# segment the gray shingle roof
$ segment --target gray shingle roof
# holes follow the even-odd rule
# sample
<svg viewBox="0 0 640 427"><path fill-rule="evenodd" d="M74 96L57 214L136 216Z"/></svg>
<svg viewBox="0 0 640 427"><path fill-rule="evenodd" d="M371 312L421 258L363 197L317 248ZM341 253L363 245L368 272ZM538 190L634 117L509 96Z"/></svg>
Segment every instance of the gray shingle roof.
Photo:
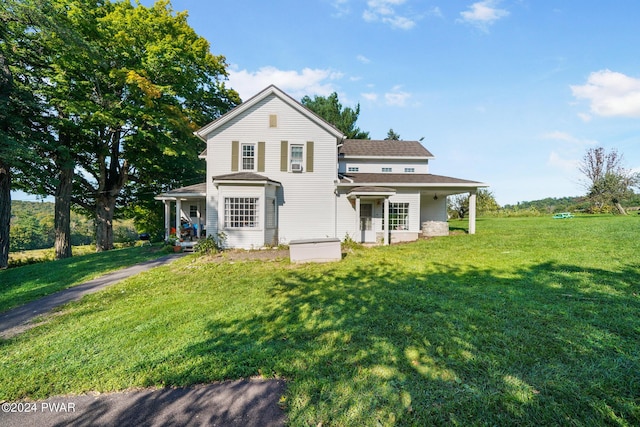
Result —
<svg viewBox="0 0 640 427"><path fill-rule="evenodd" d="M169 198L179 196L191 196L189 195L197 196L201 196L206 194L206 183L201 183L197 184L174 189L162 194L158 195L157 198L161 199L165 198Z"/></svg>
<svg viewBox="0 0 640 427"><path fill-rule="evenodd" d="M265 176L256 173L250 172L239 172L235 173L227 174L213 177L213 182L222 180L227 181L268 181L280 184L279 182L272 180Z"/></svg>
<svg viewBox="0 0 640 427"><path fill-rule="evenodd" d="M378 185L382 184L387 185L408 184L445 185L469 185L478 184L478 188L486 185L480 182L432 174L422 174L408 173L404 174L384 173L351 173L349 174L341 174L341 184L348 184L359 185L376 184Z"/></svg>
<svg viewBox="0 0 640 427"><path fill-rule="evenodd" d="M340 148L339 154L345 156L359 156L382 157L434 157L419 141L404 141L372 140L348 139L343 141L343 145Z"/></svg>

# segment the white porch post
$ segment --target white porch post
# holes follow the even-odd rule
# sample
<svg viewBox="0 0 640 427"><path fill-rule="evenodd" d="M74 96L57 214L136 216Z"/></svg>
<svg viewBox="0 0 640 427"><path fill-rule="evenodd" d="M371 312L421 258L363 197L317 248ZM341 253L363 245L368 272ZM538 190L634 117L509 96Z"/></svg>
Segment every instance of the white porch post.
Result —
<svg viewBox="0 0 640 427"><path fill-rule="evenodd" d="M383 242L384 245L389 245L389 210L389 198L385 196L384 200L383 217L384 224L383 231L384 235Z"/></svg>
<svg viewBox="0 0 640 427"><path fill-rule="evenodd" d="M176 199L176 220L175 225L176 233L176 237L180 238L180 234L181 216L181 201L180 199Z"/></svg>
<svg viewBox="0 0 640 427"><path fill-rule="evenodd" d="M362 242L362 234L360 231L360 197L356 196L355 202L356 220L356 239L353 239L357 242Z"/></svg>
<svg viewBox="0 0 640 427"><path fill-rule="evenodd" d="M477 196L475 191L471 191L469 197L469 234L475 234L476 230L476 200Z"/></svg>
<svg viewBox="0 0 640 427"><path fill-rule="evenodd" d="M170 233L170 200L164 200L164 204L165 210L164 214L165 216L165 241L168 241Z"/></svg>

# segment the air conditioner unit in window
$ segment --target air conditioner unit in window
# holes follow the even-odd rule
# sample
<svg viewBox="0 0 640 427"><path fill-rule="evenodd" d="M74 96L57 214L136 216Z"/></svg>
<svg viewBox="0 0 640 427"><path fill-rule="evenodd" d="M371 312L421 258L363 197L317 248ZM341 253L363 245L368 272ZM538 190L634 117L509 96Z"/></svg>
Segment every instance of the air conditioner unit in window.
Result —
<svg viewBox="0 0 640 427"><path fill-rule="evenodd" d="M292 163L291 166L291 171L294 172L302 172L302 164L300 163Z"/></svg>

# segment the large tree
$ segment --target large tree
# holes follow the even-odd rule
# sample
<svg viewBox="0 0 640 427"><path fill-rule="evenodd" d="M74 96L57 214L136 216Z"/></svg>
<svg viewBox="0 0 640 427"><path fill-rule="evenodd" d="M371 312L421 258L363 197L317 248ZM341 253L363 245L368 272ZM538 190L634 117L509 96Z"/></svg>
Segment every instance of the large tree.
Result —
<svg viewBox="0 0 640 427"><path fill-rule="evenodd" d="M585 176L584 183L587 193L587 197L598 211L611 204L622 214L627 214L622 205L623 200L634 194L632 189L640 184L640 176L623 166L623 156L615 148L607 152L602 146L588 149L579 165L579 171Z"/></svg>
<svg viewBox="0 0 640 427"><path fill-rule="evenodd" d="M10 243L9 236L11 213L11 192L14 175L27 167L28 161L35 158L33 147L35 142L46 138L46 131L42 123L42 113L46 110L46 106L36 94L38 88L43 83L36 73L40 67L44 49L39 40L40 28L51 28L52 23L47 16L49 2L45 0L22 1L16 0L5 0L0 5L0 268L7 268Z"/></svg>
<svg viewBox="0 0 640 427"><path fill-rule="evenodd" d="M337 93L333 92L329 97L315 96L312 100L308 95L302 98L301 103L324 119L338 128L349 139L370 139L369 133L361 130L356 126L356 122L360 113L360 104L356 105L355 109L348 107L343 107L339 101Z"/></svg>
<svg viewBox="0 0 640 427"><path fill-rule="evenodd" d="M165 180L168 184L193 173L203 144L191 134L198 126L215 118L240 102L236 92L227 88L224 83L227 75L224 57L211 55L207 41L198 35L188 26L186 13L174 13L167 0L160 1L148 8L138 4L134 6L127 1L112 2L96 0L55 0L64 6L69 23L86 42L51 58L50 86L42 94L50 103L56 125L52 132L56 141L48 172L58 177L54 183L43 183L47 193L59 195L61 207L71 201L96 219L96 250L101 251L113 248L113 221L118 201L125 187L148 186L155 180ZM61 41L52 37L49 42L54 45ZM68 223L68 214L60 217Z"/></svg>

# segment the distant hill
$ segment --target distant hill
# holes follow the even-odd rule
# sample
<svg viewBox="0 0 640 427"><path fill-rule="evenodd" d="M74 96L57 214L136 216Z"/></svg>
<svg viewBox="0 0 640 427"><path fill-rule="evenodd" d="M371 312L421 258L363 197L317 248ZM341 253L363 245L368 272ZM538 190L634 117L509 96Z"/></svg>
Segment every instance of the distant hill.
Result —
<svg viewBox="0 0 640 427"><path fill-rule="evenodd" d="M574 197L548 198L539 200L518 202L516 205L506 205L502 208L506 210L513 209L535 209L543 213L548 213L586 211L591 206L584 196L578 196ZM631 198L623 203L624 208L631 208L640 206L640 194L636 194L635 197Z"/></svg>

